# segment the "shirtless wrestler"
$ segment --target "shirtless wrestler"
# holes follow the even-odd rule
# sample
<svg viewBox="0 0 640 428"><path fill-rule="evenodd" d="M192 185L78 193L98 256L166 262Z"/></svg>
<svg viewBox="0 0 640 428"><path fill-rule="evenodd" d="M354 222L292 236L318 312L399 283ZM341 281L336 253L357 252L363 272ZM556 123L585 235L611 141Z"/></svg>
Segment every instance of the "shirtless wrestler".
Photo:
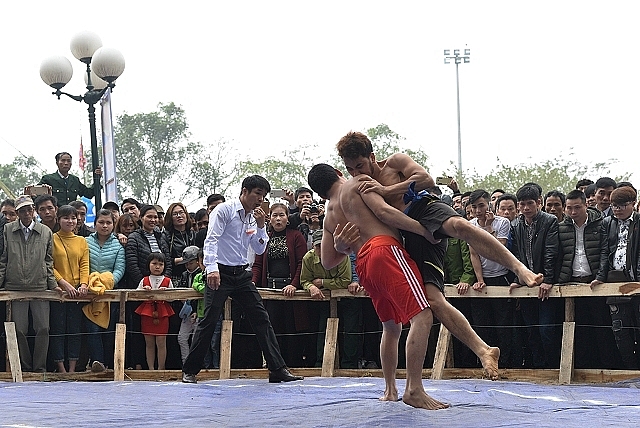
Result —
<svg viewBox="0 0 640 428"><path fill-rule="evenodd" d="M383 326L380 354L386 390L381 401L397 401L398 395L395 377L398 360L398 344L403 323L411 322L406 347L406 387L402 399L405 403L414 407L433 410L447 408L447 404L439 402L426 394L422 382L422 367L426 352L429 334L433 319L417 265L411 260L399 241L400 237L397 227L430 237L429 232L417 222L386 204L381 196L373 192L361 195L357 187L369 177L354 178L348 181L329 164L317 164L308 173L308 182L313 190L330 201L325 214L321 257L324 268L330 268L340 263L348 252L354 251L358 254L356 268L361 284L369 294ZM348 222L361 227L361 231L350 248L335 248L332 231L344 229L340 226ZM380 220L372 211L370 207L380 214Z"/></svg>
<svg viewBox="0 0 640 428"><path fill-rule="evenodd" d="M536 275L520 262L502 245L484 230L474 227L467 221L461 217L449 206L433 196L420 194L419 191L436 185L430 175L407 155L399 153L395 154L384 160L377 162L371 143L367 136L358 132L350 132L337 143L338 153L343 160L348 171L353 177L363 174L370 176L371 180L361 182L359 188L363 195L370 193L380 194L391 205L415 219L432 232L434 237L442 239L439 244L429 245L423 238L412 233L405 233L405 247L420 268L427 291L430 305L435 316L460 340L478 356L489 378L493 380L498 379L498 367L499 349L490 347L477 335L463 315L443 298L444 278L443 264L447 237L457 238L465 241L481 255L505 266L517 274L528 286L532 287L540 284L543 278L541 274ZM410 189L411 182L415 182L415 189ZM406 193L410 194L408 198L404 197Z"/></svg>

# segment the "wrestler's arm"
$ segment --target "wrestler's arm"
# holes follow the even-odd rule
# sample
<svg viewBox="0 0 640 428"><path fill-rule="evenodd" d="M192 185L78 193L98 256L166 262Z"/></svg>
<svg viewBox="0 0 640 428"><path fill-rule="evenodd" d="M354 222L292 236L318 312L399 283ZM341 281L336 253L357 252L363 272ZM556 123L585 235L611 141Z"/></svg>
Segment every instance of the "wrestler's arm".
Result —
<svg viewBox="0 0 640 428"><path fill-rule="evenodd" d="M330 223L329 219L325 217L321 249L321 262L324 268L328 270L333 268L340 264L345 259L345 254L338 252L335 248L333 234L329 231L336 227Z"/></svg>
<svg viewBox="0 0 640 428"><path fill-rule="evenodd" d="M381 182L377 187L375 181L369 184L364 186L363 192L376 192L387 198L391 196L403 195L407 190L411 182L416 181L415 190L418 191L435 186L435 182L428 172L408 155L401 153L396 153L386 159L385 168L393 169L406 178L405 180L395 184L389 185L385 185Z"/></svg>
<svg viewBox="0 0 640 428"><path fill-rule="evenodd" d="M386 203L382 196L374 192L360 193L362 199L369 208L376 216L382 222L397 229L407 231L425 237L429 242L436 243L440 240L435 240L431 232L430 232L418 222L397 209Z"/></svg>

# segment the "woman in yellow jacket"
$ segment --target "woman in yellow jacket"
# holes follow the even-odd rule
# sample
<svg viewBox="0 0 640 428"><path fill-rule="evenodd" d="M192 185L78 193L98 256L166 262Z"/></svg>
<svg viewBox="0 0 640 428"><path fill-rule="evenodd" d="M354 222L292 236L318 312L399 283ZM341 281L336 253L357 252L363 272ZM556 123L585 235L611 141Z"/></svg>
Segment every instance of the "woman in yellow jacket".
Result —
<svg viewBox="0 0 640 428"><path fill-rule="evenodd" d="M86 239L74 233L77 223L77 209L67 205L58 208L57 216L60 230L53 235L53 243L54 275L58 285L56 290L70 298L76 298L87 294L89 271L89 251ZM83 304L79 302L51 302L50 317L50 354L57 367L57 372L66 373L65 360L65 337L67 342L67 348L68 372L75 373L76 363L80 354L81 340L80 336L83 316L82 308Z"/></svg>

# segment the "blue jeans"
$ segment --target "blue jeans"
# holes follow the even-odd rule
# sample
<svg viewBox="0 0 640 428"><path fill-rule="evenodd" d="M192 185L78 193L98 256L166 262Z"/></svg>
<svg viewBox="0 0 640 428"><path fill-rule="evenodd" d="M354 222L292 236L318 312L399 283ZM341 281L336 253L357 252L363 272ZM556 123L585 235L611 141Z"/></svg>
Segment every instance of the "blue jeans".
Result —
<svg viewBox="0 0 640 428"><path fill-rule="evenodd" d="M85 317L84 318L85 330L88 335L87 338L87 343L89 354L91 361L98 361L105 364L104 353L103 338L104 334L107 330Z"/></svg>
<svg viewBox="0 0 640 428"><path fill-rule="evenodd" d="M65 361L65 338L67 343L67 348L68 354L66 359L73 361L79 359L81 343L81 333L82 321L84 317L81 306L87 303L83 302L79 303L73 302L50 302L50 351L53 361L57 363Z"/></svg>

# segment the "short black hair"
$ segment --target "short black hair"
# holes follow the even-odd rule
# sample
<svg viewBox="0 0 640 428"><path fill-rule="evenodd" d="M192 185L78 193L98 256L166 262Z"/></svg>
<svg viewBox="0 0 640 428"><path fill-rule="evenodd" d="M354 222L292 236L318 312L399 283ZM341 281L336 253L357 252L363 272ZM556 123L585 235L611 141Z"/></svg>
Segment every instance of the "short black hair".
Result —
<svg viewBox="0 0 640 428"><path fill-rule="evenodd" d="M220 200L223 202L225 202L225 197L221 194L212 194L207 197L207 206L210 205L215 202Z"/></svg>
<svg viewBox="0 0 640 428"><path fill-rule="evenodd" d="M77 209L84 207L87 211L88 209L87 204L80 200L70 201L69 205Z"/></svg>
<svg viewBox="0 0 640 428"><path fill-rule="evenodd" d="M121 211L122 211L122 207L127 203L134 205L140 210L141 209L141 205L136 199L132 198L125 198L120 206Z"/></svg>
<svg viewBox="0 0 640 428"><path fill-rule="evenodd" d="M574 190L573 190L566 195L566 200L573 199L579 199L584 203L586 204L586 197L584 192L578 189Z"/></svg>
<svg viewBox="0 0 640 428"><path fill-rule="evenodd" d="M45 202L49 201L53 204L54 208L58 206L58 201L56 197L52 195L41 195L37 197L36 198L34 202L35 207L37 212L40 205L44 204Z"/></svg>
<svg viewBox="0 0 640 428"><path fill-rule="evenodd" d="M261 189L265 191L265 193L269 193L271 189L270 185L267 179L259 175L253 175L245 178L242 182L241 189L246 189L249 194L255 189Z"/></svg>
<svg viewBox="0 0 640 428"><path fill-rule="evenodd" d="M15 208L15 200L13 199L8 198L4 200L0 204L0 208L2 208L6 206L10 206Z"/></svg>
<svg viewBox="0 0 640 428"><path fill-rule="evenodd" d="M486 190L482 189L477 189L470 194L468 203L470 204L474 204L478 199L483 199L487 201L487 203L490 199L490 195Z"/></svg>
<svg viewBox="0 0 640 428"><path fill-rule="evenodd" d="M631 182L625 181L620 181L622 182L618 182L616 188L625 187L630 187L636 191L637 193L637 189L633 186Z"/></svg>
<svg viewBox="0 0 640 428"><path fill-rule="evenodd" d="M546 206L546 202L549 197L558 197L561 201L562 206L566 206L566 199L565 194L557 190L552 190L547 193L544 198L544 203Z"/></svg>
<svg viewBox="0 0 640 428"><path fill-rule="evenodd" d="M101 208L98 212L95 218L96 223L98 219L100 216L110 217L115 227L115 225L116 221L115 216L111 209L105 208Z"/></svg>
<svg viewBox="0 0 640 428"><path fill-rule="evenodd" d="M585 188L584 193L585 193L585 197L588 198L592 196L596 193L597 188L595 183L590 185L589 185Z"/></svg>
<svg viewBox="0 0 640 428"><path fill-rule="evenodd" d="M517 197L515 195L507 193L505 193L498 198L497 197L496 204L496 209L499 208L500 204L503 200L510 200L514 202L514 205L517 205L518 201Z"/></svg>
<svg viewBox="0 0 640 428"><path fill-rule="evenodd" d="M335 182L339 181L339 176L335 169L331 165L325 164L315 164L308 173L308 182L311 188L321 197L326 199L328 192Z"/></svg>
<svg viewBox="0 0 640 428"><path fill-rule="evenodd" d="M616 181L609 177L601 177L595 182L596 189L603 188L611 187L616 188Z"/></svg>
<svg viewBox="0 0 640 428"><path fill-rule="evenodd" d="M208 217L208 213L206 208L201 208L196 212L194 217L197 223L197 221L199 221L207 215Z"/></svg>
<svg viewBox="0 0 640 428"><path fill-rule="evenodd" d="M153 210L157 212L156 208L152 205L143 205L143 206L139 208L139 215L141 219L149 210Z"/></svg>
<svg viewBox="0 0 640 428"><path fill-rule="evenodd" d="M57 211L57 218L58 220L63 217L72 216L76 216L77 218L77 212L76 208L70 205L64 205L60 207L59 207Z"/></svg>
<svg viewBox="0 0 640 428"><path fill-rule="evenodd" d="M502 193L503 194L506 192L502 189L498 188L499 189L495 189L491 194L492 195L498 192Z"/></svg>
<svg viewBox="0 0 640 428"><path fill-rule="evenodd" d="M302 186L302 187L297 188L294 194L294 200L297 200L299 195L302 193L308 193L310 194L312 199L313 199L314 192L310 189L306 187Z"/></svg>
<svg viewBox="0 0 640 428"><path fill-rule="evenodd" d="M149 267L151 262L155 260L163 262L166 266L166 259L165 255L161 252L152 252L148 255L147 260L147 267Z"/></svg>
<svg viewBox="0 0 640 428"><path fill-rule="evenodd" d="M576 184L575 190L576 188L576 190L584 186L588 186L595 183L592 180L588 179L580 179Z"/></svg>
<svg viewBox="0 0 640 428"><path fill-rule="evenodd" d="M72 156L69 152L63 151L64 152L57 153L55 156L56 163L58 162L63 155L68 155L72 160Z"/></svg>
<svg viewBox="0 0 640 428"><path fill-rule="evenodd" d="M516 196L519 203L521 201L532 200L536 201L540 199L540 193L538 187L532 184L528 184L530 185L524 185L516 192Z"/></svg>
<svg viewBox="0 0 640 428"><path fill-rule="evenodd" d="M470 196L472 192L471 191L467 191L461 194L461 198L464 198Z"/></svg>
<svg viewBox="0 0 640 428"><path fill-rule="evenodd" d="M543 190L541 186L537 183L533 182L528 182L524 184L520 187L522 188L526 186L533 186L538 190L539 196L539 197L543 195ZM520 200L519 197L518 200ZM517 196L517 193L516 194Z"/></svg>
<svg viewBox="0 0 640 428"><path fill-rule="evenodd" d="M103 209L114 210L118 211L119 209L119 207L117 203L112 201L108 201L104 203L102 207Z"/></svg>

